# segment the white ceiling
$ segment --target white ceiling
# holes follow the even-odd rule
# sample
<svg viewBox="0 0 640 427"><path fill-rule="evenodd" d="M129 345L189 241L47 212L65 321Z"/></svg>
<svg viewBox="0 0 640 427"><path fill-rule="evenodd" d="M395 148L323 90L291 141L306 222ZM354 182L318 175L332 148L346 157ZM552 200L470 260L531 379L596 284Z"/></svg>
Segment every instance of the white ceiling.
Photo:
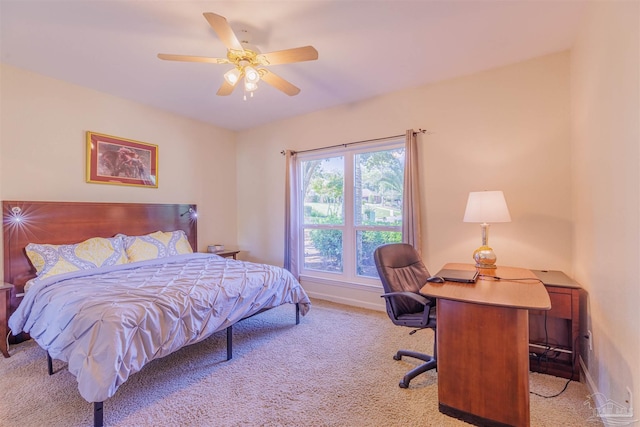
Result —
<svg viewBox="0 0 640 427"><path fill-rule="evenodd" d="M0 59L4 63L233 130L243 130L281 119L370 98L375 96L500 66L571 48L584 8L584 1L522 0L431 1L427 0L396 1L370 0L211 1L93 0L0 0ZM312 44L320 53L317 61L271 66L271 70L300 88L300 94L290 97L262 82L253 98L244 101L241 87L225 98L215 94L229 65L164 61L157 59L158 52L200 56L226 57L226 49L203 16L203 12L213 12L226 17L236 32L247 30L251 42L264 53Z"/></svg>

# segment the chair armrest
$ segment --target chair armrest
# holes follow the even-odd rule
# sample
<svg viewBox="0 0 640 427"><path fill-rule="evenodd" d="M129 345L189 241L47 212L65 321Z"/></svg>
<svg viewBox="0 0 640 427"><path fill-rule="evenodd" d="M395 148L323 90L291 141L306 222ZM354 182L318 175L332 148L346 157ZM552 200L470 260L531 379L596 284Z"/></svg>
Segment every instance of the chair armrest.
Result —
<svg viewBox="0 0 640 427"><path fill-rule="evenodd" d="M425 306L431 305L431 300L421 295L417 294L413 292L405 291L400 292L392 292L383 294L380 296L387 299L399 296L403 296L408 297L412 299Z"/></svg>

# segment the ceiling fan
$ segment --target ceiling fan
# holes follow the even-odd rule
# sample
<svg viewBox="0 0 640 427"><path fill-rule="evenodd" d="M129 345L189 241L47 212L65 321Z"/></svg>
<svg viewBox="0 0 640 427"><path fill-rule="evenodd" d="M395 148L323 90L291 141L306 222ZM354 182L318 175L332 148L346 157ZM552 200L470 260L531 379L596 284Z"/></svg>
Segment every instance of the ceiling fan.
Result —
<svg viewBox="0 0 640 427"><path fill-rule="evenodd" d="M230 95L241 80L244 80L245 100L247 91L252 93L258 88L257 83L261 80L280 90L290 96L298 95L300 89L272 72L265 67L272 65L300 62L318 59L318 52L313 46L307 46L266 53L260 53L254 48L250 49L239 41L225 17L209 12L202 14L227 48L227 58L216 58L158 53L158 58L165 60L225 64L233 64L234 68L226 72L224 76L224 80L216 95L225 96Z"/></svg>

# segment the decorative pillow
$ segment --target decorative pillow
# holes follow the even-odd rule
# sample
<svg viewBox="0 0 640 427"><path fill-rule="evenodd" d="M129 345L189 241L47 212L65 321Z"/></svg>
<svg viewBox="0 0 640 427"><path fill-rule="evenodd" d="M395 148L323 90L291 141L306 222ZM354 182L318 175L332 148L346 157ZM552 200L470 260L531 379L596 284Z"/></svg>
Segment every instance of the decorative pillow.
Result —
<svg viewBox="0 0 640 427"><path fill-rule="evenodd" d="M91 269L106 266L124 264L128 262L124 248L124 243L121 237L109 238L102 238L96 237L77 244L66 245L34 244L30 243L26 247L26 254L35 268L38 279L43 279L55 275L74 271Z"/></svg>
<svg viewBox="0 0 640 427"><path fill-rule="evenodd" d="M185 233L182 229L177 231L169 232L158 231L144 236L132 236L118 235L123 237L125 249L129 262L134 262L162 258L182 254L194 253L192 249Z"/></svg>

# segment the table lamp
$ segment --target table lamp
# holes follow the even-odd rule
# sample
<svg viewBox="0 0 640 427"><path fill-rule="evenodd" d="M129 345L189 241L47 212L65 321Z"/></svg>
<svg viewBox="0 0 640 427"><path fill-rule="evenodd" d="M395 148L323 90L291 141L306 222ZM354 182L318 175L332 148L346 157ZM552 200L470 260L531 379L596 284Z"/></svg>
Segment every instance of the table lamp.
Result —
<svg viewBox="0 0 640 427"><path fill-rule="evenodd" d="M496 256L492 248L488 246L488 237L489 223L506 222L511 222L510 214L502 191L481 191L479 192L470 192L469 194L463 221L468 222L481 223L482 235L482 245L472 254L478 268L492 269L496 269Z"/></svg>

